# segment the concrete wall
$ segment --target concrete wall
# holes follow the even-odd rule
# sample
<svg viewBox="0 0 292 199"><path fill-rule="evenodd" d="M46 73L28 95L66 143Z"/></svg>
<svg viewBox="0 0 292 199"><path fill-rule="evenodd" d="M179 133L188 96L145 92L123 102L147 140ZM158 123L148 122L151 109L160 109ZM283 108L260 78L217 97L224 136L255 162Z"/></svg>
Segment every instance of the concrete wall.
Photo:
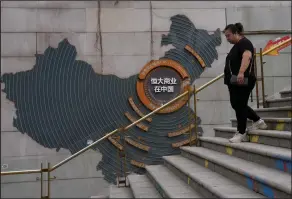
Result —
<svg viewBox="0 0 292 199"><path fill-rule="evenodd" d="M197 1L193 2L172 1L168 2L124 1L119 2L115 5L114 1L102 1L100 11L97 1L53 2L35 2L1 1L1 74L29 70L34 66L36 53L42 53L50 45L54 47L64 38L68 38L71 43L77 47L78 59L89 62L97 73L108 74L114 74L122 78L138 73L145 63L162 55L166 49L160 47L161 35L169 30L170 22L169 18L176 14L185 14L191 19L197 28L205 29L211 32L218 28L223 29L228 23L242 22L246 30L281 29L291 29L291 3L282 1L252 2L247 1L227 2L220 1L210 2ZM1 91L1 164L5 166L1 171L24 169L34 169L39 167L41 162L49 161L53 164L68 156L70 152L62 150L58 152L44 148L38 145L27 136L18 132L13 126L14 104L5 98L5 94ZM96 165L101 158L98 153L91 151L64 166L54 174L57 178L52 183L52 197L88 197L94 195L106 194L108 185L102 178L102 174L96 171ZM230 106L228 100L229 96L226 88L222 80L199 93L198 115L201 117L205 135L213 135L212 127L220 125L228 125L230 117L234 117L234 113ZM270 95L291 84L291 48L287 48L277 57L265 57L266 93ZM35 176L15 176L1 177L1 197L40 197L39 184ZM226 54L230 48L222 34L222 45L218 47L219 59L196 81L196 85L201 85L223 72L223 66ZM279 35L260 35L258 36L249 36L257 48L264 47L268 39L275 39Z"/></svg>

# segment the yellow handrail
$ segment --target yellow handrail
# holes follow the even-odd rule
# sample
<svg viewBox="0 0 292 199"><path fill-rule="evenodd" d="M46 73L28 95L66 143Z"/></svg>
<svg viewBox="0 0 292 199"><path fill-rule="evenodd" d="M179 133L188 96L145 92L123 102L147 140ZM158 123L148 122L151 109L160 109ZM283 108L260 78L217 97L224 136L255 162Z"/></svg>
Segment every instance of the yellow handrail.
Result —
<svg viewBox="0 0 292 199"><path fill-rule="evenodd" d="M15 171L1 172L1 175L10 175L25 174L30 174L37 173L41 173L42 171L41 169L38 169L34 170L25 170Z"/></svg>
<svg viewBox="0 0 292 199"><path fill-rule="evenodd" d="M9 175L24 174L39 173L48 171L50 172L56 169L71 160L83 153L97 144L110 136L111 136L119 132L128 130L128 129L146 119L157 112L171 104L187 95L188 95L189 92L195 92L192 90L188 91L186 91L175 98L146 115L127 126L125 128L117 129L107 134L90 145L84 148L67 158L48 169L38 170L31 170L13 171L1 172L1 175ZM199 92L207 87L220 79L224 76L224 73L220 74L220 75L206 83L197 89L196 89L195 93ZM291 38L280 44L274 46L270 49L262 53L262 56L266 55L276 49L288 43L289 42L291 42Z"/></svg>

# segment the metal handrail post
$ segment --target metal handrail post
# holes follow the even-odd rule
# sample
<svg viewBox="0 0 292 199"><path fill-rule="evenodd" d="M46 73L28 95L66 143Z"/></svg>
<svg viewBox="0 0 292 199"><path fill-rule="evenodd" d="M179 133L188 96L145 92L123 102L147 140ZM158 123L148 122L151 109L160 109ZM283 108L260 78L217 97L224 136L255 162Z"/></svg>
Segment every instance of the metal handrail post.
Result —
<svg viewBox="0 0 292 199"><path fill-rule="evenodd" d="M40 186L41 188L40 187L41 191L41 199L43 198L43 163L41 163L41 167L40 180Z"/></svg>
<svg viewBox="0 0 292 199"><path fill-rule="evenodd" d="M257 61L255 57L254 62L254 68L256 80L256 94L257 108L259 108L259 90L258 83L257 68ZM256 54L256 47L254 50L255 56Z"/></svg>
<svg viewBox="0 0 292 199"><path fill-rule="evenodd" d="M262 48L260 48L260 60L261 72L261 76L262 92L263 108L266 108L265 94L264 81L264 76L263 63L264 65L263 61L263 57Z"/></svg>
<svg viewBox="0 0 292 199"><path fill-rule="evenodd" d="M195 143L197 147L198 145L198 139L197 139L198 137L198 133L197 122L198 124L197 119L197 93L195 84L194 86L194 92L193 90L194 98L194 118L195 128L194 126L195 130L194 128L195 132Z"/></svg>
<svg viewBox="0 0 292 199"><path fill-rule="evenodd" d="M50 167L50 162L48 162L48 166L47 179L47 198L50 199L50 193L51 187L50 183L51 179L51 174L50 176L51 172Z"/></svg>
<svg viewBox="0 0 292 199"><path fill-rule="evenodd" d="M191 96L191 91L190 89L192 88L189 88L188 97L188 108L189 108L188 112L189 126L189 146L191 146L192 134L192 127L191 129L192 121L191 106L190 102Z"/></svg>

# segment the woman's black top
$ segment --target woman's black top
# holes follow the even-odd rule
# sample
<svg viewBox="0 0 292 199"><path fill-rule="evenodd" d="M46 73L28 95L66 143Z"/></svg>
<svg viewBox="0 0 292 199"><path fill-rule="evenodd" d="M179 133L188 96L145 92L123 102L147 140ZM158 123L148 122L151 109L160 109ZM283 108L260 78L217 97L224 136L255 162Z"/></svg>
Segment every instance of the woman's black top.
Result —
<svg viewBox="0 0 292 199"><path fill-rule="evenodd" d="M224 84L229 85L230 81L231 75L229 67L229 61L230 63L230 67L233 75L238 75L241 66L242 58L243 53L247 50L251 52L254 58L254 49L253 45L249 39L248 41L248 39L244 37L236 43L231 49L226 58L225 64L224 75ZM249 82L254 83L255 81L255 76L253 64L253 60L252 59L249 65L244 74L244 77L249 77ZM250 73L250 67L253 67L251 71Z"/></svg>

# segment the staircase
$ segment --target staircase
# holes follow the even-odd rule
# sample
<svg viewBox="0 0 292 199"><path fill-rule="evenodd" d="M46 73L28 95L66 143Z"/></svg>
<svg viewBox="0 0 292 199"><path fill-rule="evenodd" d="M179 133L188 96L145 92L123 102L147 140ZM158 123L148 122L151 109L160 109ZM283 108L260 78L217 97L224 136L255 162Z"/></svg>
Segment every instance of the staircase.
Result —
<svg viewBox="0 0 292 199"><path fill-rule="evenodd" d="M229 143L228 138L232 137L236 129L236 120L231 118L232 127L221 127L215 128L215 137L200 137L200 147L181 147L181 155L176 155L163 157L164 161L164 165L154 165L146 166L146 175L136 175L132 174L128 176L128 180L130 187L119 188L115 186L110 186L110 198L206 198L210 197L227 198L291 198L291 90L280 92L280 98L267 101L268 108L255 109L258 114L265 120L268 126L268 130L254 130L249 133L250 142L238 143ZM251 125L250 120L247 125Z"/></svg>

